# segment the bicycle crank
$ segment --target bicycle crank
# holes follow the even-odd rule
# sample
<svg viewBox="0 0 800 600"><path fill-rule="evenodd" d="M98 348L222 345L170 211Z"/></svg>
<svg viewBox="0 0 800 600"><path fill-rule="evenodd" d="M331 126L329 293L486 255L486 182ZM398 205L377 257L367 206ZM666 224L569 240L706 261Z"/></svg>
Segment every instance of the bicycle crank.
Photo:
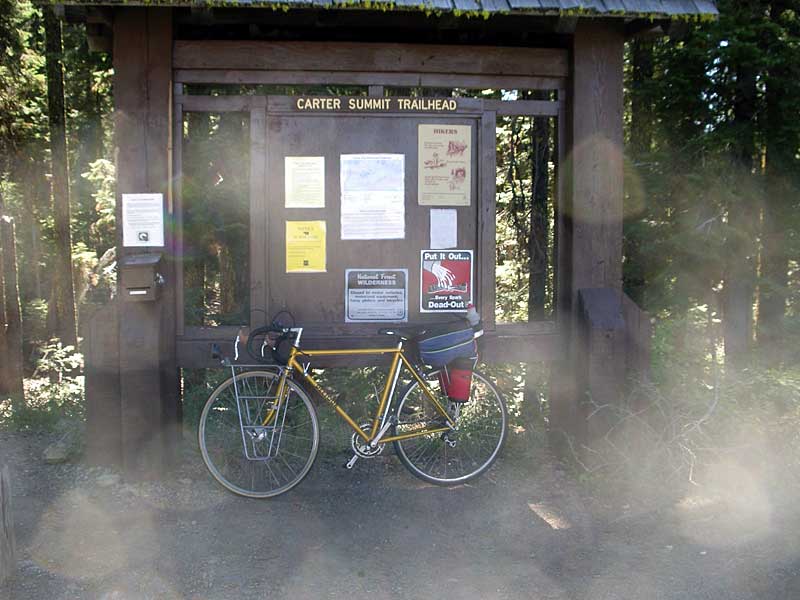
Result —
<svg viewBox="0 0 800 600"><path fill-rule="evenodd" d="M373 458L381 454L384 449L385 444L379 444L373 447L370 443L364 441L358 434L354 432L351 437L351 448L354 453L353 457L345 464L345 468L351 470L359 458ZM372 423L363 423L358 426L365 432L371 429Z"/></svg>

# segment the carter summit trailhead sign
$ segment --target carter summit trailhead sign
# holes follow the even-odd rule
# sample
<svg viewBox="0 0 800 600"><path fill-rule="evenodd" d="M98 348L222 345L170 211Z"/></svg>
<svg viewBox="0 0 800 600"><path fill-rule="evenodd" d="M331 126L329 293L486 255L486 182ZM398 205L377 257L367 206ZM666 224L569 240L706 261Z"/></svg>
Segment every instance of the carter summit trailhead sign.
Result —
<svg viewBox="0 0 800 600"><path fill-rule="evenodd" d="M301 96L293 99L292 108L299 112L333 112L356 113L407 113L430 112L444 113L458 111L458 101L453 98L413 98L391 97L311 97Z"/></svg>

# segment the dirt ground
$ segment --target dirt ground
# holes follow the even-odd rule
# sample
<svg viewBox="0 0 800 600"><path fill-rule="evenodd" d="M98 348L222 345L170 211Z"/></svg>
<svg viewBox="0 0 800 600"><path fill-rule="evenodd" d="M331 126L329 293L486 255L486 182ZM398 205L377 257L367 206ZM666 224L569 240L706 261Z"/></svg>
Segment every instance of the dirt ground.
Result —
<svg viewBox="0 0 800 600"><path fill-rule="evenodd" d="M307 479L288 494L266 502L239 498L218 487L205 472L199 457L187 442L181 466L170 482L128 484L114 473L80 464L47 465L39 458L49 439L43 435L0 433L0 461L12 469L19 564L16 579L0 591L2 599L357 598L637 599L800 599L800 509L796 497L774 496L732 465L727 489L704 490L676 501L644 503L620 494L596 496L568 476L545 454L514 461L507 455L485 476L473 484L448 489L427 485L408 474L392 455L358 463L353 472L342 470L345 454L319 460Z"/></svg>

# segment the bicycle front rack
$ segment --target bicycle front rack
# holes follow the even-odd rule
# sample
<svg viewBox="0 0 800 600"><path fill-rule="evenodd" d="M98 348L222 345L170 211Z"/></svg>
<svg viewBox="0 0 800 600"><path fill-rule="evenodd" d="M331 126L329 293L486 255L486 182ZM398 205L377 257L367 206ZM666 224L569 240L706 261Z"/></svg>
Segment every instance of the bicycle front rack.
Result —
<svg viewBox="0 0 800 600"><path fill-rule="evenodd" d="M235 364L225 361L230 368L233 379L244 455L250 461L267 461L276 457L280 448L289 403L286 391L281 389L281 368L262 365L249 365ZM243 375L253 369L275 371L276 377L264 385L259 384L251 385Z"/></svg>

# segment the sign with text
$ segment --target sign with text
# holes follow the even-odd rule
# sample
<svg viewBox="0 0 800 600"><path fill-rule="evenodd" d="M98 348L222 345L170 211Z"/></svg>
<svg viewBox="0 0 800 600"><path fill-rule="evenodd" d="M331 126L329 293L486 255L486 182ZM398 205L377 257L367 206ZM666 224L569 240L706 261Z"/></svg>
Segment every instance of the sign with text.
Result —
<svg viewBox="0 0 800 600"><path fill-rule="evenodd" d="M345 278L345 321L349 323L366 322L406 322L408 318L408 269L346 269Z"/></svg>
<svg viewBox="0 0 800 600"><path fill-rule="evenodd" d="M159 193L139 193L135 194L122 194L123 247L159 247L165 245L164 234L163 195Z"/></svg>
<svg viewBox="0 0 800 600"><path fill-rule="evenodd" d="M418 201L420 205L436 205L469 206L471 202L471 125L451 125L419 124L418 129Z"/></svg>
<svg viewBox="0 0 800 600"><path fill-rule="evenodd" d="M324 208L325 204L324 187L325 162L323 156L288 156L284 157L285 165L285 208Z"/></svg>
<svg viewBox="0 0 800 600"><path fill-rule="evenodd" d="M466 312L469 304L473 303L473 250L422 250L421 254L420 277L420 309L422 313L439 312Z"/></svg>
<svg viewBox="0 0 800 600"><path fill-rule="evenodd" d="M326 273L326 221L286 221L286 242L285 246L286 260L286 273Z"/></svg>
<svg viewBox="0 0 800 600"><path fill-rule="evenodd" d="M455 112L458 108L458 101L453 98L433 98L369 97L313 97L301 96L292 99L292 108L297 111L304 112L354 112L358 113L371 112L386 113L397 112L401 113L430 112Z"/></svg>
<svg viewBox="0 0 800 600"><path fill-rule="evenodd" d="M340 158L341 216L341 240L401 239L405 238L405 156L401 154L342 154Z"/></svg>

